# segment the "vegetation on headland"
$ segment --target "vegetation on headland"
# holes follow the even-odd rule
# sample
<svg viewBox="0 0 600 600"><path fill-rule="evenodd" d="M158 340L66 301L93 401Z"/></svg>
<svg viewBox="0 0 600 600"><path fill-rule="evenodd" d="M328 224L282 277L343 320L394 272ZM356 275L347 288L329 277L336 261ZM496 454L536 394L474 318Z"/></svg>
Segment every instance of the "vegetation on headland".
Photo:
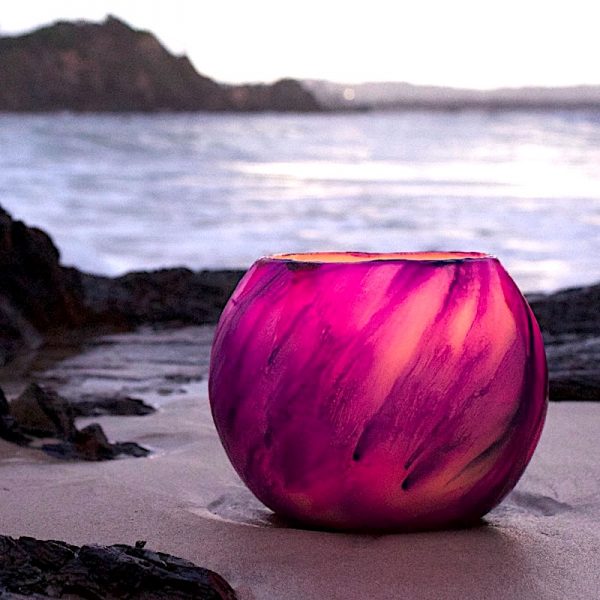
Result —
<svg viewBox="0 0 600 600"><path fill-rule="evenodd" d="M409 84L404 82L372 82L357 84L346 84L320 80L298 80L287 78L268 84L225 85L197 72L187 56L176 56L169 52L151 32L135 29L116 17L109 16L103 23L60 21L22 35L0 37L0 111L19 112L71 111L76 112L149 112L170 111L255 112L259 111L298 112L388 110L427 110L440 111L475 110L561 110L600 109L600 86L577 86L557 88L532 87L479 90Z"/></svg>
<svg viewBox="0 0 600 600"><path fill-rule="evenodd" d="M283 79L271 84L224 85L198 73L188 58L171 54L152 33L135 29L115 17L109 17L103 22L59 22L20 36L0 37L0 111L32 112L38 111L112 112L201 111L278 111L312 112L322 109L314 96L296 80Z"/></svg>

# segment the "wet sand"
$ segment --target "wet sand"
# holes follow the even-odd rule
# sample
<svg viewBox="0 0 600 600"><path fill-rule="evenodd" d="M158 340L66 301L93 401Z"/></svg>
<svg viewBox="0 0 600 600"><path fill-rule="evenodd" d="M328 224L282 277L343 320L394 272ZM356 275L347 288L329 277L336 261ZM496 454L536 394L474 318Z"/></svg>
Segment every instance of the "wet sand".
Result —
<svg viewBox="0 0 600 600"><path fill-rule="evenodd" d="M227 461L214 430L207 399L206 375L211 328L187 328L173 331L150 331L106 337L87 346L86 351L49 367L36 377L67 395L96 391L129 393L159 407L158 413L142 417L108 417L80 420L81 425L94 421L101 423L111 440L133 440L156 451L149 459L126 459L102 463L62 462L0 440L0 532L10 535L60 539L73 543L130 543L146 539L149 547L186 558L221 573L237 591L241 599L356 598L466 599L590 599L600 596L600 403L552 403L540 445L529 468L514 492L488 516L486 524L475 529L399 535L355 535L304 530L283 526L247 491ZM6 386L12 395L19 390L17 378Z"/></svg>

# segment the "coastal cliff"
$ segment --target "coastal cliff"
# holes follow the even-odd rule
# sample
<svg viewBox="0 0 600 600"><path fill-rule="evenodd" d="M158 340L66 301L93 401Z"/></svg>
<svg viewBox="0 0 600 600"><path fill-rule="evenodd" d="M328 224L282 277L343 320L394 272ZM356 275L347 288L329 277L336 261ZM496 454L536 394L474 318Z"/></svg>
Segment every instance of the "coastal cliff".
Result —
<svg viewBox="0 0 600 600"><path fill-rule="evenodd" d="M314 96L297 81L287 78L270 84L232 86L221 84L197 72L188 57L172 55L152 33L135 29L115 17L108 17L103 23L77 22L59 22L24 35L0 37L0 111L33 112L63 111L90 112L221 111L277 111L311 112L322 109Z"/></svg>

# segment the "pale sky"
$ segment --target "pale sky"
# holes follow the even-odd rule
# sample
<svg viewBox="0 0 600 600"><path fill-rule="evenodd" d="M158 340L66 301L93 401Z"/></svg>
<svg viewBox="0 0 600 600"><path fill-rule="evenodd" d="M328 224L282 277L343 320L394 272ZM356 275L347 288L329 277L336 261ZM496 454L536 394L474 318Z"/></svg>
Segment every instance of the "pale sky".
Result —
<svg viewBox="0 0 600 600"><path fill-rule="evenodd" d="M269 81L286 76L301 78L321 78L350 83L365 81L407 81L413 83L487 88L502 86L600 84L600 2L596 0L411 0L368 1L308 0L294 2L282 0L170 0L166 1L138 0L18 0L5 2L0 17L0 32L4 34L21 32L58 19L103 19L108 12L120 17L135 27L149 29L171 50L177 53L187 53L200 72L223 82Z"/></svg>

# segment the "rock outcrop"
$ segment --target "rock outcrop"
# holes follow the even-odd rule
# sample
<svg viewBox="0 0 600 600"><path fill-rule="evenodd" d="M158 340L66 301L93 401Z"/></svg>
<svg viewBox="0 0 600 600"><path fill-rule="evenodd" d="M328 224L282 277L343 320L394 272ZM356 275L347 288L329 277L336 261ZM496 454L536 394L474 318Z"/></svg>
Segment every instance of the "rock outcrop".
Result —
<svg viewBox="0 0 600 600"><path fill-rule="evenodd" d="M115 328L126 330L144 323L197 324L216 323L222 308L243 274L243 270L193 272L187 269L168 269L151 272L137 272L114 278L91 275L61 265L59 252L47 234L16 220L0 207L0 367L10 362L21 349L37 347L46 339L76 328Z"/></svg>
<svg viewBox="0 0 600 600"><path fill-rule="evenodd" d="M139 457L147 456L149 451L133 442L110 442L99 424L91 424L79 430L75 424L77 412L71 403L54 391L32 383L21 395L8 404L0 388L0 438L22 446L38 448L57 458L92 461L109 460L124 455ZM103 414L109 414L105 405Z"/></svg>
<svg viewBox="0 0 600 600"><path fill-rule="evenodd" d="M244 111L305 112L319 111L320 106L313 96L299 81L291 79L283 79L271 84L251 84L229 87L228 92L228 98L234 110Z"/></svg>
<svg viewBox="0 0 600 600"><path fill-rule="evenodd" d="M297 81L283 80L272 85L256 86L226 86L198 73L186 56L175 56L166 50L152 33L134 29L116 17L108 17L103 23L77 22L59 22L24 35L0 38L0 111L106 111L119 112L142 111L249 111L264 110L287 111L318 111L320 107L314 96Z"/></svg>
<svg viewBox="0 0 600 600"><path fill-rule="evenodd" d="M110 415L113 416L143 416L154 413L156 409L138 398L133 398L129 396L105 396L94 394L82 394L76 401L70 403L73 411L76 417L93 417Z"/></svg>
<svg viewBox="0 0 600 600"><path fill-rule="evenodd" d="M31 441L21 430L19 425L11 414L9 404L2 389L0 387L0 438L18 445L28 445Z"/></svg>
<svg viewBox="0 0 600 600"><path fill-rule="evenodd" d="M529 297L529 301L541 328L546 333L555 337L567 335L594 336L600 336L600 284L563 290L547 295L536 294Z"/></svg>
<svg viewBox="0 0 600 600"><path fill-rule="evenodd" d="M530 303L543 332L549 368L550 384L550 399L555 400L600 400L600 284L590 286L564 290L548 295L538 295L530 297Z"/></svg>
<svg viewBox="0 0 600 600"><path fill-rule="evenodd" d="M43 541L28 537L14 538L0 535L0 597L14 598L31 597L42 599L50 598L93 599L116 600L126 598L133 600L189 599L204 600L236 600L237 596L229 584L217 573L198 566L186 560L144 548L145 542L137 542L135 547L124 545L101 546L95 545L79 547L60 541Z"/></svg>
<svg viewBox="0 0 600 600"><path fill-rule="evenodd" d="M0 206L0 365L4 364L18 347L23 345L34 346L39 344L45 334L56 330L83 326L87 318L84 303L83 290L79 271L61 266L59 252L48 235L39 229L26 226L23 222L14 220Z"/></svg>
<svg viewBox="0 0 600 600"><path fill-rule="evenodd" d="M182 268L130 273L116 278L97 276L60 266L58 250L44 232L14 220L0 208L0 357L0 366L8 363L21 348L39 345L46 338L74 328L88 328L95 332L108 329L128 330L143 324L195 325L216 323L222 309L244 273L240 270L204 271L195 272ZM600 284L546 295L530 295L529 300L544 333L549 367L551 400L600 400Z"/></svg>
<svg viewBox="0 0 600 600"><path fill-rule="evenodd" d="M146 323L197 324L216 323L222 309L244 273L238 270L204 271L195 272L184 268L177 268L145 272L134 272L115 278L104 277L86 274L81 275L85 309L91 321L127 327Z"/></svg>

